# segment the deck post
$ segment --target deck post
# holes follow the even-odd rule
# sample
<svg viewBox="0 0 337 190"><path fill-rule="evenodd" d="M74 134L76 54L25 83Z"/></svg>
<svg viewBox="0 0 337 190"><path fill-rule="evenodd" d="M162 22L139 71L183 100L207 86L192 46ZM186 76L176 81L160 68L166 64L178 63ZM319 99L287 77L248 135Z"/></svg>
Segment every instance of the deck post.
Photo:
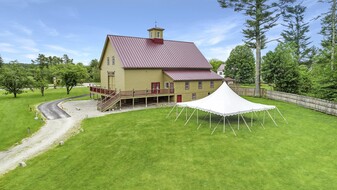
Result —
<svg viewBox="0 0 337 190"><path fill-rule="evenodd" d="M146 107L148 107L147 102L147 98L148 90L146 89L145 101Z"/></svg>
<svg viewBox="0 0 337 190"><path fill-rule="evenodd" d="M133 108L134 110L134 98L132 98L132 102Z"/></svg>

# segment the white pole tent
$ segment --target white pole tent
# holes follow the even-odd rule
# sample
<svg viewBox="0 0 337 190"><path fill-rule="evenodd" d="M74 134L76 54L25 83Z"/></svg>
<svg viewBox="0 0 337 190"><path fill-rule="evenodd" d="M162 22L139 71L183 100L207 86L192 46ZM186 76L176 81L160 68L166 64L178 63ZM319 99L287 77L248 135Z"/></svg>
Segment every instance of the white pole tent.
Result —
<svg viewBox="0 0 337 190"><path fill-rule="evenodd" d="M276 106L271 105L267 105L256 103L251 102L243 98L238 95L224 82L217 90L208 96L204 98L198 100L186 102L177 103L170 112L167 117L168 117L176 107L176 116L175 121L176 121L185 109L186 115L186 121L185 125L187 124L196 110L200 110L209 113L210 125L211 128L211 114L222 116L223 124L223 132L225 132L226 120L235 135L236 135L234 130L231 126L229 120L225 117L231 116L238 115L238 130L239 128L240 117L250 132L251 130L243 115L247 113L252 113L252 116L256 115L257 116L256 112L265 111L272 120L277 127L277 124L269 112L269 110L276 109L282 118L287 122L286 120ZM192 113L188 118L187 114L187 108L194 109ZM184 108L179 112L177 109L179 107ZM212 133L213 134L220 121L213 130ZM264 121L262 124L260 121L261 126L264 128ZM197 124L198 122L198 111L197 113ZM251 127L253 121L251 118ZM197 127L199 128L201 124Z"/></svg>

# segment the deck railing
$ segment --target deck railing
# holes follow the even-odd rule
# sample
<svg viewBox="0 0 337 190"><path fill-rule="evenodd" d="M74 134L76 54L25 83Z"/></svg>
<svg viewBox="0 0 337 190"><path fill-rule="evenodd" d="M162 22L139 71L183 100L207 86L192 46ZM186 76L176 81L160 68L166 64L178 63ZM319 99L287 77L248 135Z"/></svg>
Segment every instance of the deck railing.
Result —
<svg viewBox="0 0 337 190"><path fill-rule="evenodd" d="M114 90L107 89L99 87L94 86L90 86L90 92L98 93L102 94L109 95L114 93Z"/></svg>
<svg viewBox="0 0 337 190"><path fill-rule="evenodd" d="M147 96L152 96L170 94L174 94L174 89L162 89L136 90L125 91L115 92L114 90L104 89L105 88L91 86L90 89L90 91L94 93L99 93L108 96L113 96L117 93L119 93L121 97L130 97Z"/></svg>

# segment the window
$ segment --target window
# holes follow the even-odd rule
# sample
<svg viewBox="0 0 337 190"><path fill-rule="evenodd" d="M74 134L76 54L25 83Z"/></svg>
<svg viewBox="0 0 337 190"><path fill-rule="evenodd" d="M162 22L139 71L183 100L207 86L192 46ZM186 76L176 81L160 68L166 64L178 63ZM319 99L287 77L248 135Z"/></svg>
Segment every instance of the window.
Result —
<svg viewBox="0 0 337 190"><path fill-rule="evenodd" d="M165 82L165 89L168 89L170 85L170 83L169 82Z"/></svg>
<svg viewBox="0 0 337 190"><path fill-rule="evenodd" d="M109 62L109 57L107 57L107 65L111 64Z"/></svg>
<svg viewBox="0 0 337 190"><path fill-rule="evenodd" d="M157 32L157 38L160 38L160 32Z"/></svg>
<svg viewBox="0 0 337 190"><path fill-rule="evenodd" d="M202 81L198 81L198 89L202 89Z"/></svg>
<svg viewBox="0 0 337 190"><path fill-rule="evenodd" d="M189 90L189 82L185 82L185 90Z"/></svg>
<svg viewBox="0 0 337 190"><path fill-rule="evenodd" d="M214 81L210 81L210 88L214 88Z"/></svg>
<svg viewBox="0 0 337 190"><path fill-rule="evenodd" d="M115 65L115 58L116 57L112 56L112 65Z"/></svg>
<svg viewBox="0 0 337 190"><path fill-rule="evenodd" d="M196 100L196 93L192 93L192 100Z"/></svg>

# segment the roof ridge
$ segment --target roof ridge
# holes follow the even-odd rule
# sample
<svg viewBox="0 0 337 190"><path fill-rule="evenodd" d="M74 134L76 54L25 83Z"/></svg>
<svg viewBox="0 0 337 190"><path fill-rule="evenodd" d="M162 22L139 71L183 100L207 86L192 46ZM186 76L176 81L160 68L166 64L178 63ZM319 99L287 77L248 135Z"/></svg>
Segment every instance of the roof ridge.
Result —
<svg viewBox="0 0 337 190"><path fill-rule="evenodd" d="M146 39L152 40L150 38L140 37L135 36L131 36L119 35L107 34L107 36L123 37L131 38ZM194 45L194 42L186 41L173 40L163 39L165 41L177 42L186 43L193 43Z"/></svg>

